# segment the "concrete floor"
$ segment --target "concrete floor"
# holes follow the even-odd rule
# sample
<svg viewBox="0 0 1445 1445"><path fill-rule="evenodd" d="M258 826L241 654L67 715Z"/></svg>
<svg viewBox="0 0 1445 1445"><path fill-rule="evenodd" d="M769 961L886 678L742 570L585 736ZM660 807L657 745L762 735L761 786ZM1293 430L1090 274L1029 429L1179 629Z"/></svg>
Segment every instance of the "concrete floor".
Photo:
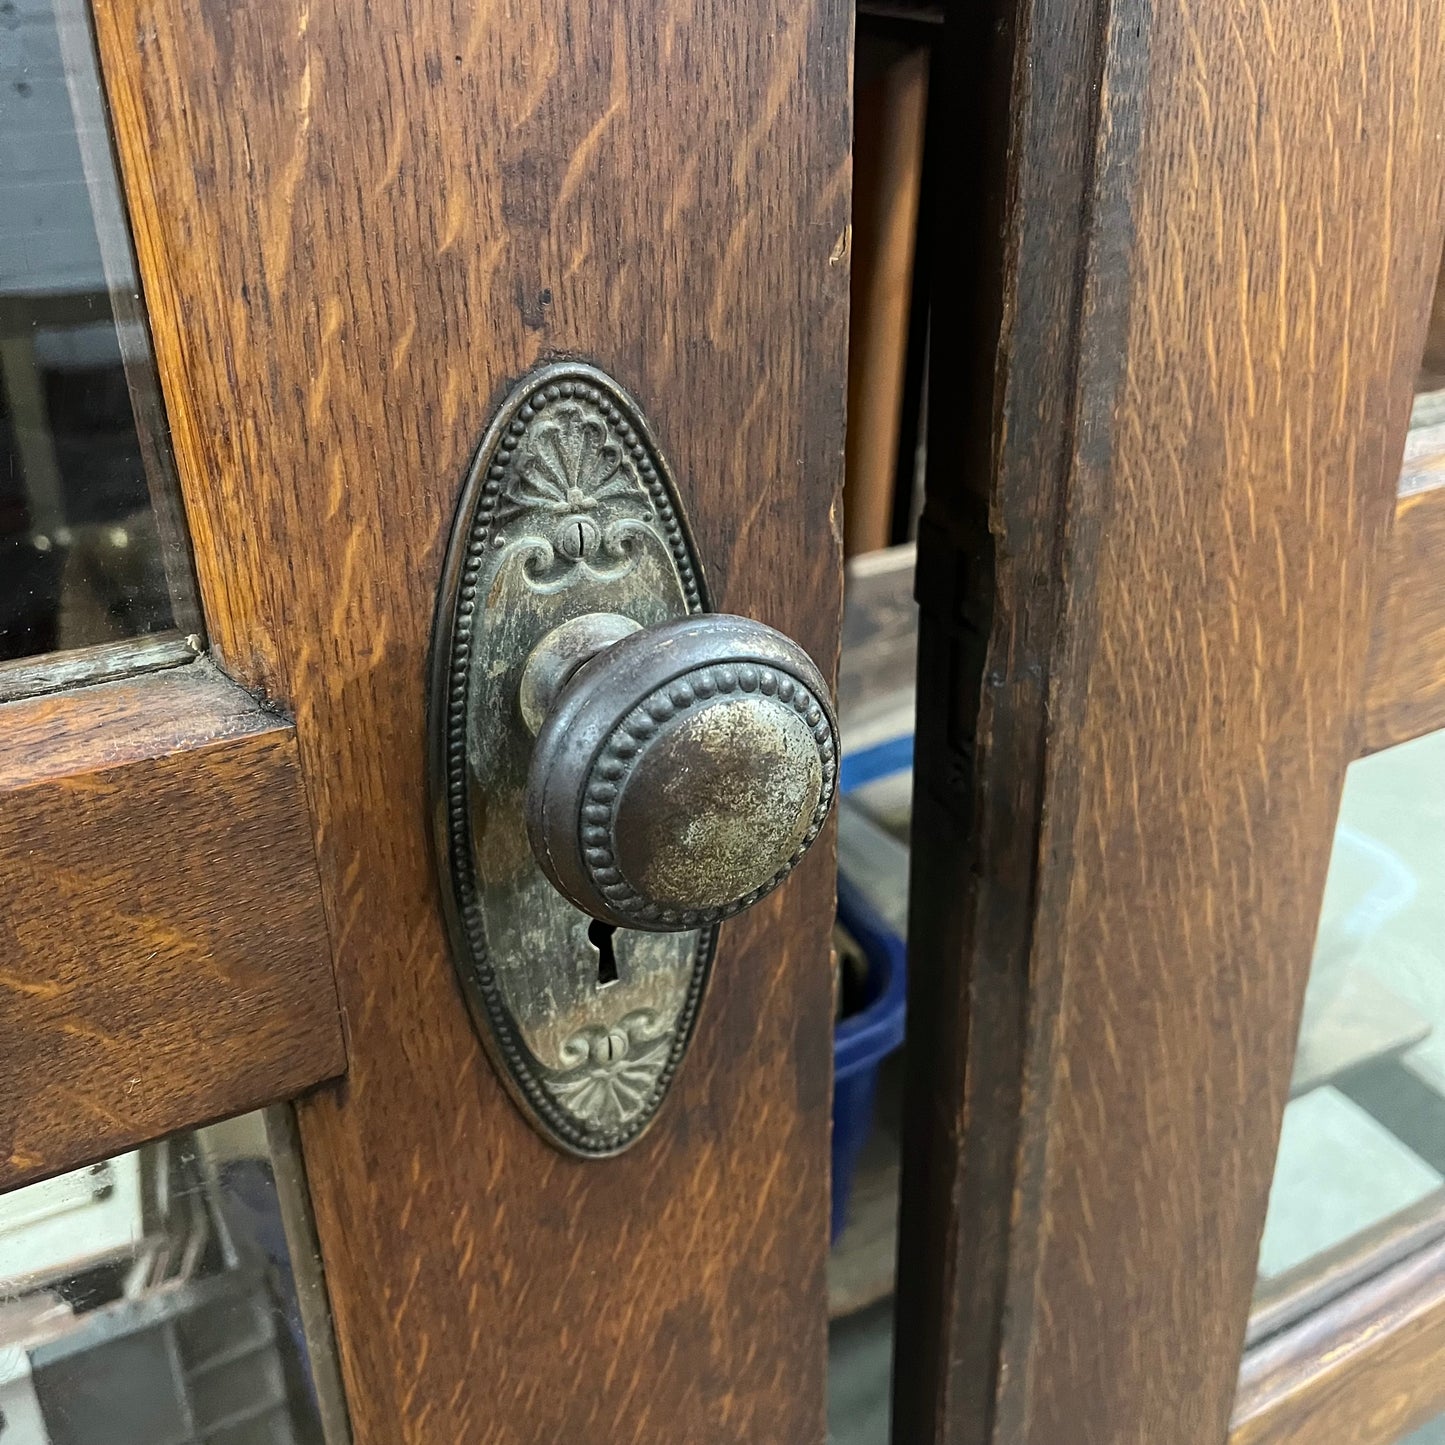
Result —
<svg viewBox="0 0 1445 1445"><path fill-rule="evenodd" d="M835 1322L830 1329L829 1390L828 1415L829 1445L888 1445L888 1412L892 1335L891 1327L892 1301L887 1301L851 1317Z"/></svg>

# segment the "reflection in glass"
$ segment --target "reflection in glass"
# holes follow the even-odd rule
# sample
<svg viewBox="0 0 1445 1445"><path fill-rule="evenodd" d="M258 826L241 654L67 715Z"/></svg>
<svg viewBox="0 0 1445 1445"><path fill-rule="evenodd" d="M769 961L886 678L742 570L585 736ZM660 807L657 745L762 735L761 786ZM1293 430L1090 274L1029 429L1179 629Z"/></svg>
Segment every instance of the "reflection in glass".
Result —
<svg viewBox="0 0 1445 1445"><path fill-rule="evenodd" d="M1445 1416L1441 1416L1398 1440L1397 1445L1445 1445Z"/></svg>
<svg viewBox="0 0 1445 1445"><path fill-rule="evenodd" d="M285 1171L282 1157L273 1164L262 1114L252 1114L195 1132L187 1132L97 1165L0 1195L0 1441L5 1445L342 1445L343 1434L333 1427L338 1401L328 1341L316 1341L314 1258L293 1217L285 1218L276 1177ZM324 1352L313 1375L302 1320L307 1317L311 1346Z"/></svg>
<svg viewBox="0 0 1445 1445"><path fill-rule="evenodd" d="M23 0L0 7L0 660L152 634L176 627L195 631L188 556L175 493L156 383L83 0Z"/></svg>
<svg viewBox="0 0 1445 1445"><path fill-rule="evenodd" d="M1272 1279L1306 1284L1322 1251L1338 1260L1351 1252L1343 1243L1363 1234L1386 1247L1430 1227L1445 1180L1445 733L1437 733L1359 761L1349 771L1335 838L1260 1260L1264 1297Z"/></svg>

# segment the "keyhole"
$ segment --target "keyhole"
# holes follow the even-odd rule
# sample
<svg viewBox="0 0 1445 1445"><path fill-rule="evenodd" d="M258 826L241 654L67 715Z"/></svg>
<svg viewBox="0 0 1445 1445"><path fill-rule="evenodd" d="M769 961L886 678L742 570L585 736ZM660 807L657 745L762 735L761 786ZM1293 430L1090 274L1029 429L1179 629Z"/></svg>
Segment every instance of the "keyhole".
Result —
<svg viewBox="0 0 1445 1445"><path fill-rule="evenodd" d="M590 941L598 951L599 958L598 969L598 987L605 987L618 981L619 976L613 938L617 927L595 919L589 924L588 935Z"/></svg>
<svg viewBox="0 0 1445 1445"><path fill-rule="evenodd" d="M578 550L577 554L579 558L584 557L587 552L587 541L582 521L580 519L577 524L578 545Z"/></svg>

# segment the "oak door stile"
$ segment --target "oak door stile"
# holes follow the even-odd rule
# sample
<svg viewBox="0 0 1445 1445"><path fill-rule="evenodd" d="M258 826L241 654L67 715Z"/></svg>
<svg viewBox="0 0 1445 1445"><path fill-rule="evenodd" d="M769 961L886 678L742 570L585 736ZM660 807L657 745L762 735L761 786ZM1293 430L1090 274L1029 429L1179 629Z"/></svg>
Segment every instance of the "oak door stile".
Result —
<svg viewBox="0 0 1445 1445"><path fill-rule="evenodd" d="M967 62L984 68L986 85L951 83L956 102L934 151L957 158L959 211L938 233L984 238L963 251L952 304L983 351L933 375L928 490L917 576L922 618L912 947L927 951L936 987L913 1001L895 1425L904 1439L962 1445L1215 1444L1226 1435L1313 936L1345 766L1355 752L1369 628L1441 238L1445 9L1440 3L1319 7L1084 5L1042 0L984 8ZM1002 297L1000 313L978 319L968 294Z"/></svg>
<svg viewBox="0 0 1445 1445"><path fill-rule="evenodd" d="M184 0L123 0L97 7L100 44L211 641L227 668L293 709L349 1040L346 1083L302 1103L300 1124L358 1443L823 1439L830 1018L831 849L817 846L785 887L723 930L693 1048L651 1133L605 1165L562 1158L528 1129L483 1056L450 964L426 813L425 700L430 624L456 500L488 419L517 380L547 358L585 358L637 397L673 467L716 605L779 626L816 658L836 657L841 571L838 525L846 338L851 3L663 5L587 0L521 7L413 3L196 5Z"/></svg>

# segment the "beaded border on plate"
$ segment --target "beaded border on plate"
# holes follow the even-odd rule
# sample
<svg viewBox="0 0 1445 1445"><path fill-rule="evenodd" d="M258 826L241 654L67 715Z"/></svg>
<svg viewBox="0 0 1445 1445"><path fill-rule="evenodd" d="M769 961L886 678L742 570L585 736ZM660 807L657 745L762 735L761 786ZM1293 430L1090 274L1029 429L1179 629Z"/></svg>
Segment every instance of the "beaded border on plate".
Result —
<svg viewBox="0 0 1445 1445"><path fill-rule="evenodd" d="M598 370L579 364L553 363L532 381L524 381L503 408L513 408L517 393L525 394L521 406L490 448L478 456L473 473L486 463L485 479L467 530L465 554L454 605L446 678L444 787L448 869L474 995L481 999L494 1040L505 1061L512 1084L521 1091L533 1112L566 1144L583 1155L612 1155L634 1141L654 1119L689 1043L715 951L716 927L701 928L685 998L675 1023L668 1058L645 1105L625 1128L605 1133L584 1129L554 1102L537 1077L538 1066L518 1036L503 1004L488 953L485 929L476 890L466 796L466 706L479 579L491 537L494 515L512 455L529 424L553 402L576 399L596 407L623 445L658 521L652 528L669 551L679 574L688 614L707 610L705 589L676 507L670 474L638 411Z"/></svg>
<svg viewBox="0 0 1445 1445"><path fill-rule="evenodd" d="M690 928L715 924L750 907L785 880L814 840L828 815L836 784L837 741L822 705L806 684L782 668L741 660L733 663L713 663L689 671L654 690L611 733L593 763L584 795L582 857L592 883L620 916ZM703 910L672 910L645 902L626 880L615 858L613 825L617 800L641 747L664 723L693 706L738 693L760 694L790 705L810 728L821 758L822 782L818 804L798 848L769 881L725 907Z"/></svg>

